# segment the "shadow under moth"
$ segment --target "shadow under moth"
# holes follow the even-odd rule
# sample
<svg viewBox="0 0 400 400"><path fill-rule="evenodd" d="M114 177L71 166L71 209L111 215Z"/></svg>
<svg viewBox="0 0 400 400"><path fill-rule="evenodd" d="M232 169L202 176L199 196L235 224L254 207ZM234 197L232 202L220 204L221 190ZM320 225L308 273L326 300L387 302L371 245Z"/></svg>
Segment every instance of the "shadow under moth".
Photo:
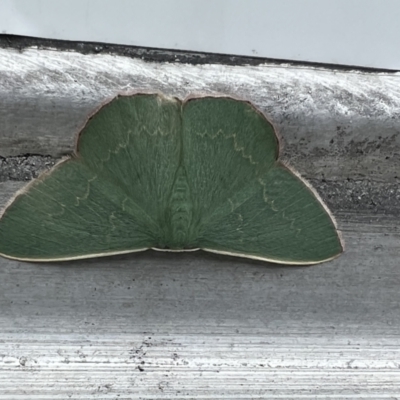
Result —
<svg viewBox="0 0 400 400"><path fill-rule="evenodd" d="M273 125L250 103L226 97L198 97L184 101L155 94L138 94L127 96L119 95L89 118L79 135L74 153L19 191L0 216L0 255L14 259L32 261L59 261L113 255L150 249L178 251L201 250L286 264L312 264L333 259L344 250L334 222L326 207L306 182L279 160L279 144Z"/></svg>

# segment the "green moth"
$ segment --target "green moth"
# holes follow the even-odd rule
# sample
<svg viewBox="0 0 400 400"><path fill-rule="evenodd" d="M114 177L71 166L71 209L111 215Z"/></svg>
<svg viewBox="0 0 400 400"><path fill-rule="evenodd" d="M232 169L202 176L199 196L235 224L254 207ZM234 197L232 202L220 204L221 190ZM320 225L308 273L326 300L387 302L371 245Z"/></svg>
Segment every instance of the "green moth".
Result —
<svg viewBox="0 0 400 400"><path fill-rule="evenodd" d="M31 261L61 261L141 251L148 249L179 251L201 250L286 264L312 264L332 259L344 251L332 217L320 199L301 178L278 160L279 144L272 124L249 103L226 97L202 97L181 101L159 95L137 94L132 96L118 96L93 115L79 134L75 153L26 186L3 212L0 221L0 254L8 258Z"/></svg>

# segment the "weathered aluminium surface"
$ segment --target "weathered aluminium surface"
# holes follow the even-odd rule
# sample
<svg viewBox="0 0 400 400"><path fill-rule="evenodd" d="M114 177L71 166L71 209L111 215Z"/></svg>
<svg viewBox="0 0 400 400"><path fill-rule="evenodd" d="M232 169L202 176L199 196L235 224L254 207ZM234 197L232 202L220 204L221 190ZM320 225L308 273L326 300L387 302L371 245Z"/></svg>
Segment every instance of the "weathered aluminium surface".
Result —
<svg viewBox="0 0 400 400"><path fill-rule="evenodd" d="M252 101L279 127L289 163L306 177L327 181L319 187L323 198L325 184L338 189L338 195L329 204L345 237L346 251L340 258L320 266L306 267L286 267L204 253L166 254L152 251L110 258L40 265L0 259L0 399L323 399L397 399L400 392L400 319L399 315L400 255L399 213L395 195L399 165L399 78L397 74L377 74L282 66L233 67L220 65L196 66L177 64L148 63L114 56L86 56L75 53L29 49L25 51L0 50L0 151L2 156L31 154L59 156L72 150L76 131L91 110L123 88L164 92L182 98L191 92L233 95ZM347 194L359 184L377 187L387 197L373 214L366 204ZM5 181L0 184L0 202L3 206L25 182Z"/></svg>
<svg viewBox="0 0 400 400"><path fill-rule="evenodd" d="M157 91L183 99L192 94L224 94L250 101L272 121L283 138L285 155L303 176L321 179L370 178L387 181L399 178L400 158L399 120L400 116L400 75L396 73L376 73L352 71L333 71L328 69L279 65L240 66L218 65L192 65L175 63L146 63L141 60L109 55L85 55L73 52L30 49L0 49L0 156L35 154L60 156L73 151L75 135L90 113L106 100L123 90Z"/></svg>

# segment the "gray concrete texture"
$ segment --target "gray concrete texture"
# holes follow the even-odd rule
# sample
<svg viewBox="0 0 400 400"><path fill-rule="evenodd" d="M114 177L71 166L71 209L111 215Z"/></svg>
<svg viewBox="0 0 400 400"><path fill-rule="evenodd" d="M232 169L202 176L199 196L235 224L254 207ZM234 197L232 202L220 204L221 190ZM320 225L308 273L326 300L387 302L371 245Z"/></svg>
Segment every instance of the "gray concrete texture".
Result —
<svg viewBox="0 0 400 400"><path fill-rule="evenodd" d="M0 399L315 399L400 399L400 290L399 174L400 168L400 76L396 73L374 73L280 64L240 66L150 62L108 54L82 54L75 52L27 48L22 50L0 49L0 179L0 208L23 184L73 149L75 135L90 111L121 90L158 91L183 98L190 94L225 94L251 101L276 123L282 139L284 158L316 187L336 216L346 244L346 252L335 261L312 267L288 267L203 253L171 254L152 252L92 260L41 265L0 259Z"/></svg>

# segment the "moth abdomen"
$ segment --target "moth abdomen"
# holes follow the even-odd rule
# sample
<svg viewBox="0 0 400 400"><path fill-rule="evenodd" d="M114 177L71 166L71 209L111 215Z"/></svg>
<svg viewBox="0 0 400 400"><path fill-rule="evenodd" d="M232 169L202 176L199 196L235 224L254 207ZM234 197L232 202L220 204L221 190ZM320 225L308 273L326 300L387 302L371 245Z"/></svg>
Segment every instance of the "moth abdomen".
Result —
<svg viewBox="0 0 400 400"><path fill-rule="evenodd" d="M184 167L180 166L177 172L175 181L172 190L169 203L169 210L170 236L166 242L168 247L174 249L181 249L186 247L188 239L190 225L192 221L192 216L193 204L191 198L190 189Z"/></svg>

